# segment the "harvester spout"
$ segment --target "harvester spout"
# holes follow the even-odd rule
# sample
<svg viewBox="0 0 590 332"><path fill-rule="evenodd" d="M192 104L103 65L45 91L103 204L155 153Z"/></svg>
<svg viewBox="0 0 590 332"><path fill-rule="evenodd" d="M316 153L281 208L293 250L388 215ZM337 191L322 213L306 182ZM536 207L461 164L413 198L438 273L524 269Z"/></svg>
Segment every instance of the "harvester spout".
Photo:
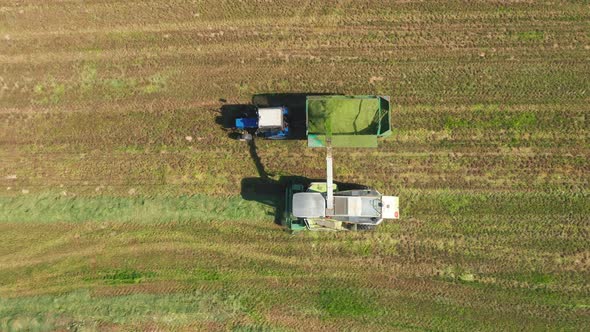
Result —
<svg viewBox="0 0 590 332"><path fill-rule="evenodd" d="M330 138L326 138L326 149L327 179L327 188L326 211L327 216L333 215L334 209L333 184L333 174L332 155L332 151L331 142Z"/></svg>

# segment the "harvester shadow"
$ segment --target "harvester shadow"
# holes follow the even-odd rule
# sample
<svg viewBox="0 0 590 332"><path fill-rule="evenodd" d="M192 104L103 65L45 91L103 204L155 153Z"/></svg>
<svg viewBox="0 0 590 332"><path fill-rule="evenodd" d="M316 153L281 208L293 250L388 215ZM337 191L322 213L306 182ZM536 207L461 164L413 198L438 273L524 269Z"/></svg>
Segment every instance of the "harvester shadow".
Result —
<svg viewBox="0 0 590 332"><path fill-rule="evenodd" d="M256 167L259 177L244 178L241 182L241 197L245 200L258 202L274 208L274 223L281 226L286 206L286 198L285 196L287 187L293 184L300 184L307 188L313 182L325 182L325 179L312 179L300 176L280 176L278 180L273 178L266 170L257 152L256 139L248 141L250 155ZM339 190L365 189L366 186L354 183L335 182Z"/></svg>
<svg viewBox="0 0 590 332"><path fill-rule="evenodd" d="M255 114L257 107L279 107L283 106L289 109L288 121L290 128L290 132L289 139L302 140L306 139L306 101L308 96L333 95L338 93L265 93L254 95L250 104L226 104L222 106L216 119L216 123L221 126L223 130L227 131L229 137L236 139L241 136L233 131L236 119L242 117L250 117Z"/></svg>
<svg viewBox="0 0 590 332"><path fill-rule="evenodd" d="M286 206L286 189L292 184L301 184L306 188L313 182L325 182L325 179L314 179L298 176L282 176L277 180L267 177L254 177L241 179L241 197L245 200L258 202L274 208L274 222L278 225L282 225L283 218ZM368 187L354 183L334 182L340 190L367 189Z"/></svg>

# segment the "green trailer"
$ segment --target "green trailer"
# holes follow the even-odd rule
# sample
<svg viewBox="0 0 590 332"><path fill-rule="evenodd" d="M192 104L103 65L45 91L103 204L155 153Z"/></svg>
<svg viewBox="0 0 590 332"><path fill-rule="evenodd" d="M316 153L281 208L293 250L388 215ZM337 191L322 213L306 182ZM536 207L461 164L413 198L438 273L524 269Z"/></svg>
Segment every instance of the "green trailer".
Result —
<svg viewBox="0 0 590 332"><path fill-rule="evenodd" d="M330 137L332 147L377 148L378 138L391 135L390 100L388 96L348 96L334 95L332 96L308 96L306 102L307 139L309 147L326 147L326 138Z"/></svg>

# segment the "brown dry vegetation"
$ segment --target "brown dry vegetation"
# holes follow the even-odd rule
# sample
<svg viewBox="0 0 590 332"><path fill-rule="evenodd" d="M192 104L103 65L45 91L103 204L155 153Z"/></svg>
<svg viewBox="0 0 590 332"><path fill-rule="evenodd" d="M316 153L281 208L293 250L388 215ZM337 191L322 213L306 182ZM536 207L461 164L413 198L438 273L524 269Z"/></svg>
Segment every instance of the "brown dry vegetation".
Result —
<svg viewBox="0 0 590 332"><path fill-rule="evenodd" d="M0 329L263 329L330 330L403 329L490 330L551 329L582 330L590 324L589 181L590 7L586 1L535 2L519 1L420 2L404 1L84 1L1 1L0 6ZM393 98L392 135L375 150L336 150L335 173L338 181L361 183L401 197L402 219L386 223L373 233L288 235L273 223L272 210L262 204L240 201L241 180L260 176L245 145L228 137L215 121L222 104L248 103L253 94L270 92L386 94ZM257 151L265 170L276 177L294 175L320 179L325 174L323 151L308 149L303 141L275 142L259 141Z"/></svg>

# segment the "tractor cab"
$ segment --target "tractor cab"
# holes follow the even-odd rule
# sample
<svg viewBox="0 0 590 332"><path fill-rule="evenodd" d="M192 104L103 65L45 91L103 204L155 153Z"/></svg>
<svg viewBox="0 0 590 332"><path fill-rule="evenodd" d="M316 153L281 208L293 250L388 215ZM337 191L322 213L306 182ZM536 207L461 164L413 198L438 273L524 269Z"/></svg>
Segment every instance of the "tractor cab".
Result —
<svg viewBox="0 0 590 332"><path fill-rule="evenodd" d="M246 140L252 140L253 135L269 139L284 139L288 137L289 133L289 126L287 122L287 117L289 113L288 109L285 107L269 107L267 108L258 108L255 113L245 117L237 118L235 121L235 127L240 130L244 131L242 138Z"/></svg>

